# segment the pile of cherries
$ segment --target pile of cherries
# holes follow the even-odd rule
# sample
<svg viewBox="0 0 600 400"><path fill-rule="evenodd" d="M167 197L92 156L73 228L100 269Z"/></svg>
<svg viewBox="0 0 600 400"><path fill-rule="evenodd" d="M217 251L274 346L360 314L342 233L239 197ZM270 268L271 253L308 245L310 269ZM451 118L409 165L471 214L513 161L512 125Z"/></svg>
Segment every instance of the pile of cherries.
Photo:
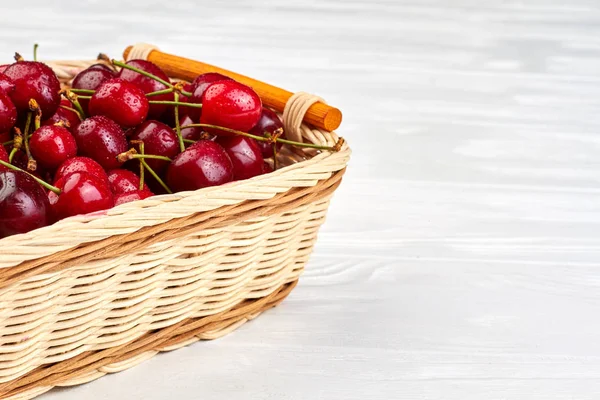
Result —
<svg viewBox="0 0 600 400"><path fill-rule="evenodd" d="M194 190L249 178L272 171L277 152L283 144L307 147L321 147L284 140L282 122L274 112L263 106L260 98L253 89L218 73L201 74L192 83L172 82L161 68L146 60L132 60L126 63L115 61L95 64L79 73L68 88L62 88L53 70L41 62L24 60L17 54L14 64L0 66L0 206L0 238L33 230L71 216L99 212L127 202L145 199L153 195Z"/></svg>

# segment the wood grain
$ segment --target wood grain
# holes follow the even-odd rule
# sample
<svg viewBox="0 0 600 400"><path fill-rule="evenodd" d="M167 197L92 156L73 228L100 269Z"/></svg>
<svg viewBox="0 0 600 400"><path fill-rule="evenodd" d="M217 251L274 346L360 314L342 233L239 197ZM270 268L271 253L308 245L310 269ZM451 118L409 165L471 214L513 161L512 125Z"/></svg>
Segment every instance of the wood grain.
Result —
<svg viewBox="0 0 600 400"><path fill-rule="evenodd" d="M26 55L33 42L40 41L40 56L47 59L93 57L101 50L116 58L130 42L143 41L295 91L304 90L321 96L345 112L341 133L352 145L354 155L343 184L336 194L312 261L294 293L279 307L220 341L199 344L154 358L129 371L104 378L85 386L44 395L43 400L91 399L204 400L220 399L353 400L374 399L525 400L598 399L600 392L600 324L596 317L600 309L600 76L600 5L594 0L471 1L467 0L231 1L227 3L185 0L174 2L143 1L91 3L69 0L54 4L31 0L25 12L18 2L3 3L0 48L8 61L15 49Z"/></svg>

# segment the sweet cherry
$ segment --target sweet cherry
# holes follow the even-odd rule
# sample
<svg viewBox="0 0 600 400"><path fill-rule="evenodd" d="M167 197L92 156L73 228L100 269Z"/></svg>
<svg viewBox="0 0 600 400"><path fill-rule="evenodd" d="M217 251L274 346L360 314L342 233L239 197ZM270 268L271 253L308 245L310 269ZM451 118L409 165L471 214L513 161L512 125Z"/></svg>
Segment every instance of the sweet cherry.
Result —
<svg viewBox="0 0 600 400"><path fill-rule="evenodd" d="M78 114L71 110L61 107L59 107L53 116L52 116L43 122L42 125L54 125L61 122L65 124L65 128L67 128L70 132L74 132L81 121ZM61 102L61 106L72 108L71 104L68 100L64 99Z"/></svg>
<svg viewBox="0 0 600 400"><path fill-rule="evenodd" d="M50 126L42 126L33 133L30 139L30 149L32 155L39 165L47 169L53 170L59 167L66 160L77 155L77 147L75 139L72 135L66 128L55 125Z"/></svg>
<svg viewBox="0 0 600 400"><path fill-rule="evenodd" d="M34 179L24 172L10 170L6 171L0 172L0 238L15 234L25 233L38 228L48 225L50 206L45 191Z"/></svg>
<svg viewBox="0 0 600 400"><path fill-rule="evenodd" d="M128 170L121 169L117 169L108 172L108 178L111 190L115 195L119 194L132 192L139 191L140 177L134 173ZM151 193L148 187L144 183L144 187L143 191L147 191Z"/></svg>
<svg viewBox="0 0 600 400"><path fill-rule="evenodd" d="M262 108L262 103L260 97L249 87L230 79L229 81L221 81L211 84L206 90L202 96L202 112L200 118L200 123L215 125L246 132L256 125L261 116ZM222 131L214 131L212 133L225 136L230 134Z"/></svg>
<svg viewBox="0 0 600 400"><path fill-rule="evenodd" d="M56 171L54 178L54 184L60 179L75 172L85 172L98 178L107 184L109 184L107 174L100 164L88 157L74 157L64 161Z"/></svg>
<svg viewBox="0 0 600 400"><path fill-rule="evenodd" d="M230 137L219 137L217 141L225 150L229 156L233 164L234 180L240 180L247 179L262 174L264 162L261 152L261 150L254 139L242 136L232 136Z"/></svg>
<svg viewBox="0 0 600 400"><path fill-rule="evenodd" d="M196 141L199 140L202 134L202 128L198 127L191 127L189 128L181 129L182 138ZM180 126L184 126L194 124L194 122L189 114L180 118Z"/></svg>
<svg viewBox="0 0 600 400"><path fill-rule="evenodd" d="M283 129L283 124L275 112L263 107L261 116L258 122L249 132L250 133L257 136L264 136L265 131L272 134L278 129ZM257 143L261 150L263 158L268 158L273 157L273 145L266 142L258 141ZM277 143L277 147L278 151L282 147L282 143ZM285 138L283 134L280 138Z"/></svg>
<svg viewBox="0 0 600 400"><path fill-rule="evenodd" d="M130 139L133 140L140 140L144 142L144 150L145 154L158 155L173 158L178 155L180 151L178 139L176 133L169 126L157 121L150 120L145 122L136 129ZM166 169L169 163L167 161L152 159L147 159L146 163L158 173ZM134 146L139 153L139 145L134 144Z"/></svg>
<svg viewBox="0 0 600 400"><path fill-rule="evenodd" d="M149 197L153 196L152 192L146 190L138 191L131 191L133 192L122 193L115 195L114 200L115 198L115 206L131 202L145 199Z"/></svg>
<svg viewBox="0 0 600 400"><path fill-rule="evenodd" d="M91 115L103 115L113 120L118 124L124 127L131 127L140 124L146 119L149 109L149 103L143 91L134 84L123 79L119 78L113 78L105 81L97 88L90 101L89 106L89 111Z"/></svg>
<svg viewBox="0 0 600 400"><path fill-rule="evenodd" d="M104 82L115 77L114 72L102 64L95 64L79 73L74 79L72 85L73 89L80 89L95 90ZM85 113L89 113L89 99L78 99Z"/></svg>
<svg viewBox="0 0 600 400"><path fill-rule="evenodd" d="M229 182L233 180L233 165L231 160L227 153L220 145L213 141L207 140L201 140L190 147L176 157L169 166L167 172L167 183L170 188L175 191L189 191L211 186L220 185Z"/></svg>
<svg viewBox="0 0 600 400"><path fill-rule="evenodd" d="M19 112L28 112L30 99L34 99L38 104L41 110L43 118L47 118L53 115L56 111L60 103L60 82L51 68L45 64L33 61L19 61L9 66L3 73L14 82L15 88L10 95L16 107Z"/></svg>
<svg viewBox="0 0 600 400"><path fill-rule="evenodd" d="M3 73L0 73L0 91L4 91L6 94L11 95L14 90L15 86L15 84L12 79L7 76Z"/></svg>
<svg viewBox="0 0 600 400"><path fill-rule="evenodd" d="M189 100L190 102L200 104L202 101L202 97L207 88L214 83L227 80L232 80L232 79L224 75L217 73L205 73L196 77L192 83L192 95ZM201 113L201 108L189 108L188 112L194 120L198 121Z"/></svg>
<svg viewBox="0 0 600 400"><path fill-rule="evenodd" d="M75 172L59 179L56 183L56 187L61 190L60 195L49 191L48 198L52 208L53 216L58 220L63 219L71 216L89 213L112 208L114 205L114 198L108 184L95 176L84 172Z"/></svg>
<svg viewBox="0 0 600 400"><path fill-rule="evenodd" d="M128 146L125 134L121 128L112 120L104 116L95 116L82 121L75 131L74 135L80 154L91 158L98 162L103 168L107 170L118 168L123 164L117 160L117 155L127 151Z"/></svg>
<svg viewBox="0 0 600 400"><path fill-rule="evenodd" d="M168 89L167 86L153 79L131 70L124 68L119 72L119 77L138 86L144 93L148 93ZM145 60L135 59L127 62L126 64L151 74L168 82L170 82L169 78L163 70L153 63ZM159 119L166 110L168 106L161 104L151 104L148 116L149 119ZM173 101L173 93L169 93L160 95L154 96L153 95L152 100L163 101Z"/></svg>
<svg viewBox="0 0 600 400"><path fill-rule="evenodd" d="M17 120L17 110L15 106L8 95L2 91L0 91L0 131L7 131L11 129L15 124Z"/></svg>

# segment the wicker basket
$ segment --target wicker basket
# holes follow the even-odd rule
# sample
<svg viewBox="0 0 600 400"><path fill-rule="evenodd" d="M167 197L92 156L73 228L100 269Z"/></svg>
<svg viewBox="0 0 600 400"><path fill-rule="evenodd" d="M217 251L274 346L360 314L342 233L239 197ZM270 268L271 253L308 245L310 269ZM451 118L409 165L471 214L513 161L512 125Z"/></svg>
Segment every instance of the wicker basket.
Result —
<svg viewBox="0 0 600 400"><path fill-rule="evenodd" d="M293 149L282 152L279 161L284 166L273 173L217 187L150 198L91 215L73 217L46 228L0 240L0 398L27 399L35 397L55 387L81 384L131 367L161 352L176 349L199 340L219 338L282 301L294 287L311 252L334 190L338 187L350 155L349 147L344 144L339 152L315 152ZM283 115L289 133L310 142L332 146L339 140L335 133L312 128L300 123L312 98L300 94L292 97ZM64 82L95 61L49 63Z"/></svg>

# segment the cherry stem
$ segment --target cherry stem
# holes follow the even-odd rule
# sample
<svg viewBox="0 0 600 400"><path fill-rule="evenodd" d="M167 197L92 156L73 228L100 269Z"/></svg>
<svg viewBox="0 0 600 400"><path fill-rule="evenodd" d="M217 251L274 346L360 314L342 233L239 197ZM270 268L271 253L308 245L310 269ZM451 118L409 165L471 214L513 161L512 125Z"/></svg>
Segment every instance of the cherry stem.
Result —
<svg viewBox="0 0 600 400"><path fill-rule="evenodd" d="M146 162L143 158L140 158L140 161L147 170L165 190L168 194L173 194L172 190L168 187L165 183L158 175Z"/></svg>
<svg viewBox="0 0 600 400"><path fill-rule="evenodd" d="M183 142L187 144L195 144L196 142L196 141L189 139L183 139Z"/></svg>
<svg viewBox="0 0 600 400"><path fill-rule="evenodd" d="M83 121L82 117L79 112L75 109L64 105L60 105L61 108L68 110L75 113L78 117L80 121Z"/></svg>
<svg viewBox="0 0 600 400"><path fill-rule="evenodd" d="M236 130L224 127L208 124L197 123L199 124L189 124L182 127L184 129L193 127L197 127L210 128L243 136L255 139L256 140L266 142L280 143L287 144L298 147L311 148L322 150L333 151L339 151L339 146L337 145L332 147L308 143L297 142L277 137L269 137L259 136ZM343 143L341 137L339 143Z"/></svg>
<svg viewBox="0 0 600 400"><path fill-rule="evenodd" d="M170 88L166 89L153 92L146 93L145 96L148 97L158 96L164 94L168 94L173 92L176 90L173 88Z"/></svg>
<svg viewBox="0 0 600 400"><path fill-rule="evenodd" d="M145 154L131 154L127 157L129 157L129 159L153 159L171 162L172 161L169 157L157 155Z"/></svg>
<svg viewBox="0 0 600 400"><path fill-rule="evenodd" d="M37 182L45 188L53 192L59 196L62 192L60 189L54 186L49 184L36 176L13 165L4 161L0 160L0 165L13 170L26 173L27 174L33 178Z"/></svg>
<svg viewBox="0 0 600 400"><path fill-rule="evenodd" d="M38 43L35 43L33 49L33 60L36 61L37 61L37 52L39 45Z"/></svg>
<svg viewBox="0 0 600 400"><path fill-rule="evenodd" d="M81 99L88 99L88 100L92 98L92 96L82 95L78 95L77 97Z"/></svg>
<svg viewBox="0 0 600 400"><path fill-rule="evenodd" d="M69 90L65 91L64 93L66 97L72 104L77 111L79 115L81 120L85 119L86 116L84 111L79 101L78 100L78 95L74 93Z"/></svg>
<svg viewBox="0 0 600 400"><path fill-rule="evenodd" d="M125 63L113 59L112 62L113 64L122 68L128 69L143 75L156 81L161 83L166 86L174 89L175 85L158 77L157 76ZM181 90L181 94L188 97L192 97L192 93L185 91Z"/></svg>
<svg viewBox="0 0 600 400"><path fill-rule="evenodd" d="M179 141L180 149L181 152L185 151L185 145L183 139L179 118L179 104L177 104L174 108L174 114L176 126L176 133ZM175 92L174 97L175 103L179 103L179 93Z"/></svg>
<svg viewBox="0 0 600 400"><path fill-rule="evenodd" d="M140 180L139 189L141 192L144 188L145 174L145 169L141 159L140 161ZM144 147L144 143L143 141L139 141L139 146L141 155L144 155L145 152Z"/></svg>
<svg viewBox="0 0 600 400"><path fill-rule="evenodd" d="M13 128L15 132L13 141L13 147L10 154L9 155L9 163L12 163L15 155L21 148L22 146L23 138L21 130L17 127Z"/></svg>
<svg viewBox="0 0 600 400"><path fill-rule="evenodd" d="M87 89L79 89L71 88L70 91L77 94L91 94L91 95L95 94L96 91L95 90Z"/></svg>
<svg viewBox="0 0 600 400"><path fill-rule="evenodd" d="M150 99L149 104L162 104L180 106L196 108L202 108L202 104L190 103L174 101L155 101L151 100Z"/></svg>
<svg viewBox="0 0 600 400"><path fill-rule="evenodd" d="M29 133L31 122L33 112L29 112L27 116L25 127L24 142L25 152L28 160L27 167L28 171L36 171L37 167L36 163L31 154L29 146ZM32 104L31 102L35 102L34 100L30 101L30 105ZM37 103L34 104L37 105ZM36 118L37 120L37 115Z"/></svg>

